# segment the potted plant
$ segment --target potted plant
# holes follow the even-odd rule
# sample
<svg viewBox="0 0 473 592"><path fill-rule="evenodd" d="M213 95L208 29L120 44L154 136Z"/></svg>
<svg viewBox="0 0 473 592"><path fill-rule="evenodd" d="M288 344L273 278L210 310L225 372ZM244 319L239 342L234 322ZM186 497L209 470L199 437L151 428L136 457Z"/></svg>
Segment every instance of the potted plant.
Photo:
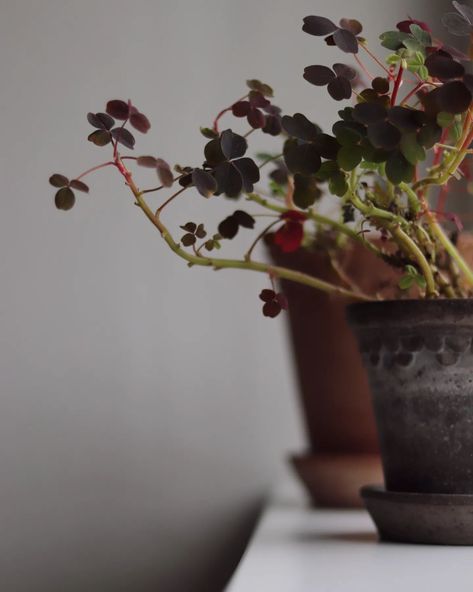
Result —
<svg viewBox="0 0 473 592"><path fill-rule="evenodd" d="M473 364L471 335L473 326L473 272L458 248L459 218L446 210L445 199L453 180L469 176L467 162L473 139L473 76L465 72L470 57L434 38L427 24L409 18L379 36L387 55L379 58L361 35L363 26L355 19L341 19L338 25L323 16L307 16L302 29L344 53L354 63L314 64L304 68L305 81L325 88L335 101L344 102L329 134L301 113L285 116L274 102L271 87L257 80L249 80L247 93L218 114L211 127L200 129L206 140L203 164L170 166L160 155L131 156L122 149L133 149L136 141L129 127L146 134L151 127L148 118L130 101L110 100L104 112L87 114L93 130L88 139L98 147L111 147L111 157L72 179L60 174L53 174L49 182L56 187L55 204L61 210L72 209L76 192L89 192L84 177L103 168L122 176L135 204L156 229L170 249L191 267L250 270L262 273L268 283L259 294L264 316L274 317L292 305L276 283L291 281L352 302L348 317L358 339L371 381L386 487L365 487L364 497L383 537L403 541L473 544L473 524L470 517L473 500L473 379L468 371ZM165 212L190 190L207 200L228 199L230 212L215 229L207 229L201 219L188 220L184 212L178 233L165 223ZM324 251L329 255L336 278L318 277L283 264L274 264L255 259L255 247L264 240L286 255L302 249ZM392 268L386 285L371 289L353 278L343 256L355 244ZM281 153L264 155L258 162L248 155L248 136L257 132L282 137ZM470 35L473 29L473 9L453 1L455 11L444 16L444 24L456 35ZM132 171L134 165L154 169L160 181L156 187L143 188ZM237 235L248 242L240 259L225 257L221 252ZM230 116L247 126L241 134L221 123ZM165 194L158 208L151 208L147 198L152 191ZM265 190L256 185L269 169L269 184ZM440 194L435 204L431 192L437 188ZM321 198L324 193L331 196L328 206Z"/></svg>

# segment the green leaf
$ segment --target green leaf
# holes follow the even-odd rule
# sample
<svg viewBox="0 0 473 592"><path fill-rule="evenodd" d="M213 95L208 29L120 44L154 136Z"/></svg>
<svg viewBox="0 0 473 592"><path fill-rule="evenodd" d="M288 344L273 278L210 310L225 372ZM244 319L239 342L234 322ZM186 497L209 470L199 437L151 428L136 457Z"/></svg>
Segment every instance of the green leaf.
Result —
<svg viewBox="0 0 473 592"><path fill-rule="evenodd" d="M415 39L425 47L431 47L432 43L431 37L428 31L425 30L417 24L414 23L410 25L410 30Z"/></svg>
<svg viewBox="0 0 473 592"><path fill-rule="evenodd" d="M413 37L408 36L403 40L403 44L409 51L417 53L417 52L421 53L425 51L424 47L418 40Z"/></svg>
<svg viewBox="0 0 473 592"><path fill-rule="evenodd" d="M317 184L317 179L313 176L306 176L299 174L295 174L294 179L294 191L293 198L295 205L302 209L305 209L313 205L317 199L321 198L321 191Z"/></svg>
<svg viewBox="0 0 473 592"><path fill-rule="evenodd" d="M427 80L428 76L429 78L429 73L427 67L424 65L418 67L417 73L422 80Z"/></svg>
<svg viewBox="0 0 473 592"><path fill-rule="evenodd" d="M331 177L329 181L329 189L330 193L337 196L342 197L346 194L348 190L348 186L345 174L340 172Z"/></svg>
<svg viewBox="0 0 473 592"><path fill-rule="evenodd" d="M401 290L408 290L413 286L414 282L414 278L411 274L406 274L399 279L398 285Z"/></svg>
<svg viewBox="0 0 473 592"><path fill-rule="evenodd" d="M207 127L200 127L200 131L202 135L206 138L211 139L217 138L219 135L214 129Z"/></svg>
<svg viewBox="0 0 473 592"><path fill-rule="evenodd" d="M379 37L382 46L390 50L396 51L402 47L405 39L409 37L409 34L397 30L395 31L389 31L382 33Z"/></svg>
<svg viewBox="0 0 473 592"><path fill-rule="evenodd" d="M426 157L425 149L417 143L417 132L411 132L402 136L400 144L400 149L402 153L409 163L416 165L418 161L423 161Z"/></svg>
<svg viewBox="0 0 473 592"><path fill-rule="evenodd" d="M455 117L454 115L446 112L439 112L436 119L439 126L443 128L447 127L452 124L453 120L454 121Z"/></svg>
<svg viewBox="0 0 473 592"><path fill-rule="evenodd" d="M269 187L271 191L272 195L277 196L285 197L286 193L286 189L281 185L275 181L270 179L269 183Z"/></svg>
<svg viewBox="0 0 473 592"><path fill-rule="evenodd" d="M316 174L316 178L320 181L328 181L331 177L340 172L337 162L332 160L324 161Z"/></svg>
<svg viewBox="0 0 473 592"><path fill-rule="evenodd" d="M346 171L350 171L356 168L362 159L363 151L361 147L356 145L354 146L342 146L338 152L337 157L337 161L341 169Z"/></svg>

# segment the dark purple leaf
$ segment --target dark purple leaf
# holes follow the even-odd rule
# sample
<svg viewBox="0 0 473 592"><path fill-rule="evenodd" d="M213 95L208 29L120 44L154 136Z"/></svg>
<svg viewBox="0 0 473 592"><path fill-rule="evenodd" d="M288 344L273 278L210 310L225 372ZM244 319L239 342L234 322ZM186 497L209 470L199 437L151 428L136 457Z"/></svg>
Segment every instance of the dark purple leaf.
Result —
<svg viewBox="0 0 473 592"><path fill-rule="evenodd" d="M217 184L214 177L208 172L201 169L197 168L193 170L192 176L192 180L199 193L203 196L207 198L214 194L217 190Z"/></svg>
<svg viewBox="0 0 473 592"><path fill-rule="evenodd" d="M158 177L161 183L165 187L172 187L174 179L172 171L168 163L160 158L156 158L156 168Z"/></svg>
<svg viewBox="0 0 473 592"><path fill-rule="evenodd" d="M341 28L345 29L351 32L355 36L359 35L362 31L362 25L358 20L354 19L341 18L339 22Z"/></svg>
<svg viewBox="0 0 473 592"><path fill-rule="evenodd" d="M266 120L263 112L255 108L251 108L248 114L248 122L251 127L255 129L263 128L265 124Z"/></svg>
<svg viewBox="0 0 473 592"><path fill-rule="evenodd" d="M294 189L293 198L295 205L302 209L305 209L311 206L320 198L322 193L317 183L317 179L313 176L307 176L298 174L294 174Z"/></svg>
<svg viewBox="0 0 473 592"><path fill-rule="evenodd" d="M387 121L379 121L368 126L368 138L374 147L389 150L395 148L399 143L401 139L401 133L397 128Z"/></svg>
<svg viewBox="0 0 473 592"><path fill-rule="evenodd" d="M98 129L110 130L113 126L115 122L114 119L105 113L87 113L87 119L90 124Z"/></svg>
<svg viewBox="0 0 473 592"><path fill-rule="evenodd" d="M359 143L362 138L366 135L366 128L364 125L357 122L338 121L332 126L332 130L338 142L343 145L351 145Z"/></svg>
<svg viewBox="0 0 473 592"><path fill-rule="evenodd" d="M400 152L396 151L388 158L386 165L386 174L391 183L396 185L402 182L410 182L414 175L415 167L408 162Z"/></svg>
<svg viewBox="0 0 473 592"><path fill-rule="evenodd" d="M429 26L424 22L414 19L410 19L399 22L396 26L398 30L405 33L410 34L411 32L410 26L414 24L418 26L426 32L430 32Z"/></svg>
<svg viewBox="0 0 473 592"><path fill-rule="evenodd" d="M373 89L376 93L381 95L385 94L389 92L390 86L389 80L383 77L377 77L373 79L371 84Z"/></svg>
<svg viewBox="0 0 473 592"><path fill-rule="evenodd" d="M337 63L333 65L333 69L336 75L351 80L355 79L357 75L357 71L352 67L345 64Z"/></svg>
<svg viewBox="0 0 473 592"><path fill-rule="evenodd" d="M461 81L452 81L446 83L430 92L428 95L428 103L438 112L442 111L453 114L459 114L465 112L470 106L472 98L472 94L465 84Z"/></svg>
<svg viewBox="0 0 473 592"><path fill-rule="evenodd" d="M183 230L189 233L193 233L192 234L196 231L197 225L193 222L187 222L187 223L179 227Z"/></svg>
<svg viewBox="0 0 473 592"><path fill-rule="evenodd" d="M333 22L328 19L324 17L318 16L308 16L303 19L303 25L302 30L307 33L312 35L319 36L323 36L328 35L336 31L339 28Z"/></svg>
<svg viewBox="0 0 473 592"><path fill-rule="evenodd" d="M233 161L233 165L237 168L242 178L245 191L248 193L252 192L254 183L258 182L260 178L259 168L251 158L245 157Z"/></svg>
<svg viewBox="0 0 473 592"><path fill-rule="evenodd" d="M49 179L49 183L53 186L58 188L65 187L69 185L69 181L68 178L63 175L59 174L53 174Z"/></svg>
<svg viewBox="0 0 473 592"><path fill-rule="evenodd" d="M211 167L214 167L226 159L222 151L220 142L220 138L215 138L207 143L204 149L204 154L206 159L206 163Z"/></svg>
<svg viewBox="0 0 473 592"><path fill-rule="evenodd" d="M279 315L282 309L282 308L279 302L275 300L272 301L268 302L266 302L263 306L263 315L270 318L274 318Z"/></svg>
<svg viewBox="0 0 473 592"><path fill-rule="evenodd" d="M465 71L463 65L440 52L435 52L426 57L425 64L431 77L434 77L443 80L449 80L462 77Z"/></svg>
<svg viewBox="0 0 473 592"><path fill-rule="evenodd" d="M221 222L218 227L218 231L220 235L224 238L229 239L233 239L236 235L238 233L239 225L236 219L232 216L229 216Z"/></svg>
<svg viewBox="0 0 473 592"><path fill-rule="evenodd" d="M345 99L349 99L352 94L352 90L350 82L346 78L340 77L336 77L329 83L327 88L329 93L332 98L338 101Z"/></svg>
<svg viewBox="0 0 473 592"><path fill-rule="evenodd" d="M284 156L285 162L289 170L293 173L300 173L306 175L316 174L321 165L321 160L316 146L310 143L300 143L294 139L290 139L285 142L284 147Z"/></svg>
<svg viewBox="0 0 473 592"><path fill-rule="evenodd" d="M440 141L442 134L442 128L433 122L424 126L418 133L417 139L419 144L425 148L429 149L433 147L436 143Z"/></svg>
<svg viewBox="0 0 473 592"><path fill-rule="evenodd" d="M336 159L337 154L340 147L338 140L334 137L324 133L320 133L316 138L313 143L317 151L320 156L326 159L332 160Z"/></svg>
<svg viewBox="0 0 473 592"><path fill-rule="evenodd" d="M139 112L133 112L130 116L130 124L136 129L142 133L146 133L150 130L151 125L147 117L143 114Z"/></svg>
<svg viewBox="0 0 473 592"><path fill-rule="evenodd" d="M248 101L239 101L232 106L232 112L234 116L239 117L246 117L248 114L250 110L250 105Z"/></svg>
<svg viewBox="0 0 473 592"><path fill-rule="evenodd" d="M276 295L275 291L271 289L264 289L259 293L259 298L264 302L269 302L275 299Z"/></svg>
<svg viewBox="0 0 473 592"><path fill-rule="evenodd" d="M312 65L304 68L304 72L303 76L305 80L306 80L312 84L319 86L323 86L327 85L330 81L334 79L336 75L331 69L325 66L321 65Z"/></svg>
<svg viewBox="0 0 473 592"><path fill-rule="evenodd" d="M320 128L310 121L307 117L300 113L297 113L292 116L283 116L281 122L284 129L289 135L302 140L309 141L314 140L317 136L320 130Z"/></svg>
<svg viewBox="0 0 473 592"><path fill-rule="evenodd" d="M133 136L127 128L118 127L111 130L110 132L115 140L123 145L127 148L132 149L134 148L135 140Z"/></svg>
<svg viewBox="0 0 473 592"><path fill-rule="evenodd" d="M73 179L72 181L71 179L69 186L72 188L85 193L89 193L89 187L83 182L77 179Z"/></svg>
<svg viewBox="0 0 473 592"><path fill-rule="evenodd" d="M88 135L88 140L96 145L101 147L106 145L111 142L111 133L107 130L97 130Z"/></svg>
<svg viewBox="0 0 473 592"><path fill-rule="evenodd" d="M237 221L238 225L248 229L253 229L255 224L255 219L250 215L246 212L242 210L236 210L233 215L234 219Z"/></svg>
<svg viewBox="0 0 473 592"><path fill-rule="evenodd" d="M265 124L262 130L263 132L273 136L276 136L280 134L282 130L281 121L279 117L271 115L268 115L266 118Z"/></svg>
<svg viewBox="0 0 473 592"><path fill-rule="evenodd" d="M73 191L68 187L63 187L58 190L55 196L55 202L56 208L66 211L71 209L74 205L75 201L75 197Z"/></svg>
<svg viewBox="0 0 473 592"><path fill-rule="evenodd" d="M181 238L181 243L186 247L194 245L196 241L196 237L192 234L188 233Z"/></svg>
<svg viewBox="0 0 473 592"><path fill-rule="evenodd" d="M223 193L229 197L237 197L241 192L243 184L242 178L238 170L229 162L223 162L216 167L215 172L215 177L219 193Z"/></svg>
<svg viewBox="0 0 473 592"><path fill-rule="evenodd" d="M156 167L156 158L152 156L141 156L137 158L137 165L142 166L146 168L151 168L155 169Z"/></svg>
<svg viewBox="0 0 473 592"><path fill-rule="evenodd" d="M398 106L394 106L388 110L388 120L398 128L407 131L413 131L420 128L423 122L423 112L414 109Z"/></svg>
<svg viewBox="0 0 473 592"><path fill-rule="evenodd" d="M229 129L222 132L220 140L220 144L222 152L226 159L230 160L234 158L238 158L244 155L247 149L247 142L245 138L233 132Z"/></svg>
<svg viewBox="0 0 473 592"><path fill-rule="evenodd" d="M110 115L116 119L120 120L124 120L128 119L130 110L129 105L127 102L120 100L112 100L107 102L106 108L106 112Z"/></svg>
<svg viewBox="0 0 473 592"><path fill-rule="evenodd" d="M333 35L334 42L338 48L347 53L358 54L358 42L356 36L348 30L344 29L338 29Z"/></svg>
<svg viewBox="0 0 473 592"><path fill-rule="evenodd" d="M385 120L387 116L387 112L383 105L376 103L359 103L354 107L353 112L353 118L358 122L366 125L374 123L383 120Z"/></svg>
<svg viewBox="0 0 473 592"><path fill-rule="evenodd" d="M195 236L200 239L202 239L206 237L207 233L205 230L205 229L203 224L199 224L195 232Z"/></svg>
<svg viewBox="0 0 473 592"><path fill-rule="evenodd" d="M252 107L258 108L262 108L266 107L270 104L270 100L266 99L262 93L258 91L252 90L249 94L249 102Z"/></svg>
<svg viewBox="0 0 473 592"><path fill-rule="evenodd" d="M463 79L463 81L465 85L472 94L473 96L473 75L471 74L466 74Z"/></svg>

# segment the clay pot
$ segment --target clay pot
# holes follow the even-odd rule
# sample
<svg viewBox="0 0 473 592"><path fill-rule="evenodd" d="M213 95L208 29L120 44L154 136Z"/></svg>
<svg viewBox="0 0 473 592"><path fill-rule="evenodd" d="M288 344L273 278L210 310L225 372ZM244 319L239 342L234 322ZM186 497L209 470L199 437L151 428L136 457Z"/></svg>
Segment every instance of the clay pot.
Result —
<svg viewBox="0 0 473 592"><path fill-rule="evenodd" d="M367 482L379 482L382 478L378 450L377 438L367 378L355 340L346 322L345 313L348 300L331 296L292 282L282 281L282 289L289 301L288 319L299 386L300 398L308 441L308 452L292 457L292 464L305 485L313 504L336 507L360 507L359 487ZM339 263L346 273L362 290L372 294L378 292L387 295L387 286L392 284L394 272L388 265L360 245L353 245L346 249ZM321 252L311 252L303 249L291 254L284 254L274 248L271 255L276 264L298 270L335 283L341 283L327 255Z"/></svg>
<svg viewBox="0 0 473 592"><path fill-rule="evenodd" d="M367 504L376 520L383 538L412 542L473 544L473 340L473 299L391 301L353 304L348 309L350 323L357 337L370 380L383 464L386 491L368 489L365 493ZM401 506L409 511L397 512L396 504Z"/></svg>

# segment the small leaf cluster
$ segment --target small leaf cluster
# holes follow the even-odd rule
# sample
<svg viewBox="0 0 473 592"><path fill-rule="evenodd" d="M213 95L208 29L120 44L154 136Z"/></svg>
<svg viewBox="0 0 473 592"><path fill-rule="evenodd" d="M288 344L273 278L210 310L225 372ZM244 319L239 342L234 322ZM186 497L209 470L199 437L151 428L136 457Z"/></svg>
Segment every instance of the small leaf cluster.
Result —
<svg viewBox="0 0 473 592"><path fill-rule="evenodd" d="M75 198L74 189L81 192L88 193L90 188L82 181L78 179L69 180L68 178L61 174L55 173L49 179L49 183L58 189L55 195L55 204L58 209L66 211L72 209L75 203Z"/></svg>

